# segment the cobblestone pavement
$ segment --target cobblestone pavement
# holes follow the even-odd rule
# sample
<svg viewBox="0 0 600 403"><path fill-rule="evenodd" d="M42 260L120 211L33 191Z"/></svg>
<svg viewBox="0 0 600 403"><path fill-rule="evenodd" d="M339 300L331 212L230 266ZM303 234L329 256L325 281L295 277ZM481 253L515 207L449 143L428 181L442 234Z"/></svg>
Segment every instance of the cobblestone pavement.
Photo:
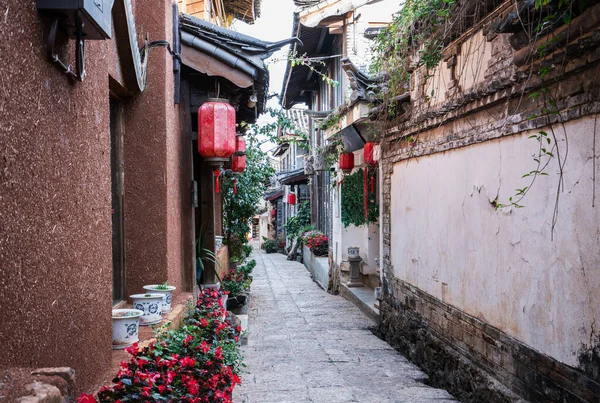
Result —
<svg viewBox="0 0 600 403"><path fill-rule="evenodd" d="M376 325L351 303L340 296L330 295L313 282L307 269L300 263L287 261L283 254L266 254L260 250L255 250L254 254L257 264L253 274L252 295L249 312L249 330L248 345L243 348L247 372L242 377L242 385L237 387L234 397L236 403L304 402L419 403L431 402L440 403L456 402L448 392L424 385L426 375L386 343L371 333L369 327Z"/></svg>

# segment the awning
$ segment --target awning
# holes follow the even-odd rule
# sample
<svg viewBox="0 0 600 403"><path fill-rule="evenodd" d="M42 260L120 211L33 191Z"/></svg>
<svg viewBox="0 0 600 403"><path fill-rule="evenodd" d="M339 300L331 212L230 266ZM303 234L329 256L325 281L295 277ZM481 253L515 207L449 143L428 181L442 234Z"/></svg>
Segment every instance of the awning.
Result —
<svg viewBox="0 0 600 403"><path fill-rule="evenodd" d="M279 182L283 185L289 185L301 183L308 183L308 177L305 173L304 168L300 168L295 170L284 172L278 174L278 178Z"/></svg>
<svg viewBox="0 0 600 403"><path fill-rule="evenodd" d="M329 18L341 16L358 8L367 4L376 2L381 0L326 0L302 10L299 15L301 24L307 27L312 28L318 26L323 21Z"/></svg>
<svg viewBox="0 0 600 403"><path fill-rule="evenodd" d="M279 198L283 197L283 188L280 187L272 191L267 190L264 195L265 200L269 201L273 201Z"/></svg>
<svg viewBox="0 0 600 403"><path fill-rule="evenodd" d="M184 13L181 18L181 36L182 52L181 56L183 64L201 73L225 78L240 88L246 89L244 98L240 99L239 112L244 115L250 116L264 112L267 99L269 73L265 65L264 60L269 57L277 50L290 43L298 41L297 37L278 42L268 42L224 28ZM250 107L248 101L254 94L256 98L256 112L254 106Z"/></svg>

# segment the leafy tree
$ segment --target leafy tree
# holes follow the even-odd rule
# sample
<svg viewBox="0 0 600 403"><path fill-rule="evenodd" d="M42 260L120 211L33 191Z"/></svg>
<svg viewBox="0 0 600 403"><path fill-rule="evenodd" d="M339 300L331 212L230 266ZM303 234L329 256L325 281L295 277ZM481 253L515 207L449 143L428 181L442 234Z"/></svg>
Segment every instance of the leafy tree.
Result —
<svg viewBox="0 0 600 403"><path fill-rule="evenodd" d="M252 217L258 213L260 200L271 177L275 172L270 163L268 154L260 149L259 130L252 127L247 136L246 169L243 173L230 177L223 181L223 209L224 225L226 233L226 243L229 244L231 260L239 262L244 261L244 246L248 241L246 236L249 230ZM234 180L237 191L234 195Z"/></svg>

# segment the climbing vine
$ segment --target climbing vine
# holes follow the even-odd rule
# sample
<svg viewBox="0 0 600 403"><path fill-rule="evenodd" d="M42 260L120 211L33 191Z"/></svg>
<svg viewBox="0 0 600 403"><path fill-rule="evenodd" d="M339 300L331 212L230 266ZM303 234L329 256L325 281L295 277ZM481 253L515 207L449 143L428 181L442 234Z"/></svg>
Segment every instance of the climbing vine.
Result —
<svg viewBox="0 0 600 403"><path fill-rule="evenodd" d="M566 116L563 112L565 108L559 99L559 83L565 72L567 58L594 46L592 41L580 41L571 47L569 35L579 35L576 29L565 29L593 3L588 0L534 0L515 2L513 11L501 21L503 25L494 25L498 21L493 21L489 32L493 33L496 28L506 29L495 32L514 33L511 44L525 60L519 60L514 78L520 85L520 99L513 113L519 112L524 100L528 100L537 105L537 109L529 117L530 127L540 127L536 134L529 136L537 144L531 159L535 165L521 176L526 182L505 201L493 200L492 205L497 208L513 207L518 208L525 207L524 199L540 177L548 176L554 168L552 161L556 161L558 176L553 216L551 225L553 234L558 218L560 194L565 190L563 177L569 149L569 137L565 126ZM411 99L401 94L408 94L410 85L420 85L433 77L442 60L449 56L444 54L445 47L500 5L500 1L407 0L403 8L394 15L393 21L375 41L375 58L370 70L381 77L379 97L382 106L378 112L384 121L395 117L398 111L405 112L399 105L398 99ZM435 88L423 95L424 103L412 101L421 116L428 115ZM417 133L408 137L408 154L412 159L414 146L420 143ZM419 68L419 83L411 82L411 74ZM446 109L434 112L446 113L463 105L459 102ZM594 163L596 158L594 132Z"/></svg>
<svg viewBox="0 0 600 403"><path fill-rule="evenodd" d="M379 207L376 201L376 192L372 192L370 186L367 186L368 198L368 213L365 217L365 211L364 198L365 194L364 177L364 170L360 169L353 174L345 176L341 186L341 220L345 227L351 225L360 226L371 223L377 222L379 217ZM369 170L367 181L368 184L375 179L375 170Z"/></svg>
<svg viewBox="0 0 600 403"><path fill-rule="evenodd" d="M252 217L259 212L259 203L263 196L265 186L275 172L270 164L268 154L260 149L260 141L257 136L258 128L252 127L247 136L246 170L240 174L227 176L223 181L223 221L226 233L225 241L229 246L231 260L243 261L244 245L248 242L247 235Z"/></svg>

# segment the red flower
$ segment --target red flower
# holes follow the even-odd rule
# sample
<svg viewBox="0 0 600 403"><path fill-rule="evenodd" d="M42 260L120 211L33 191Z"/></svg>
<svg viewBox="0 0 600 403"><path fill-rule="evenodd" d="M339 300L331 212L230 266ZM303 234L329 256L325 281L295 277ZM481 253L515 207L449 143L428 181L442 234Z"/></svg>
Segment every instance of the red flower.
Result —
<svg viewBox="0 0 600 403"><path fill-rule="evenodd" d="M88 394L82 393L78 398L77 403L97 403L97 401L92 394Z"/></svg>
<svg viewBox="0 0 600 403"><path fill-rule="evenodd" d="M180 362L182 366L187 367L192 367L196 364L196 360L192 358L185 356Z"/></svg>
<svg viewBox="0 0 600 403"><path fill-rule="evenodd" d="M127 352L132 355L135 356L137 355L139 351L138 344L139 343L135 343L129 347L126 348L126 352Z"/></svg>
<svg viewBox="0 0 600 403"><path fill-rule="evenodd" d="M190 345L188 344L193 340L192 336L188 334L183 341L184 346Z"/></svg>

